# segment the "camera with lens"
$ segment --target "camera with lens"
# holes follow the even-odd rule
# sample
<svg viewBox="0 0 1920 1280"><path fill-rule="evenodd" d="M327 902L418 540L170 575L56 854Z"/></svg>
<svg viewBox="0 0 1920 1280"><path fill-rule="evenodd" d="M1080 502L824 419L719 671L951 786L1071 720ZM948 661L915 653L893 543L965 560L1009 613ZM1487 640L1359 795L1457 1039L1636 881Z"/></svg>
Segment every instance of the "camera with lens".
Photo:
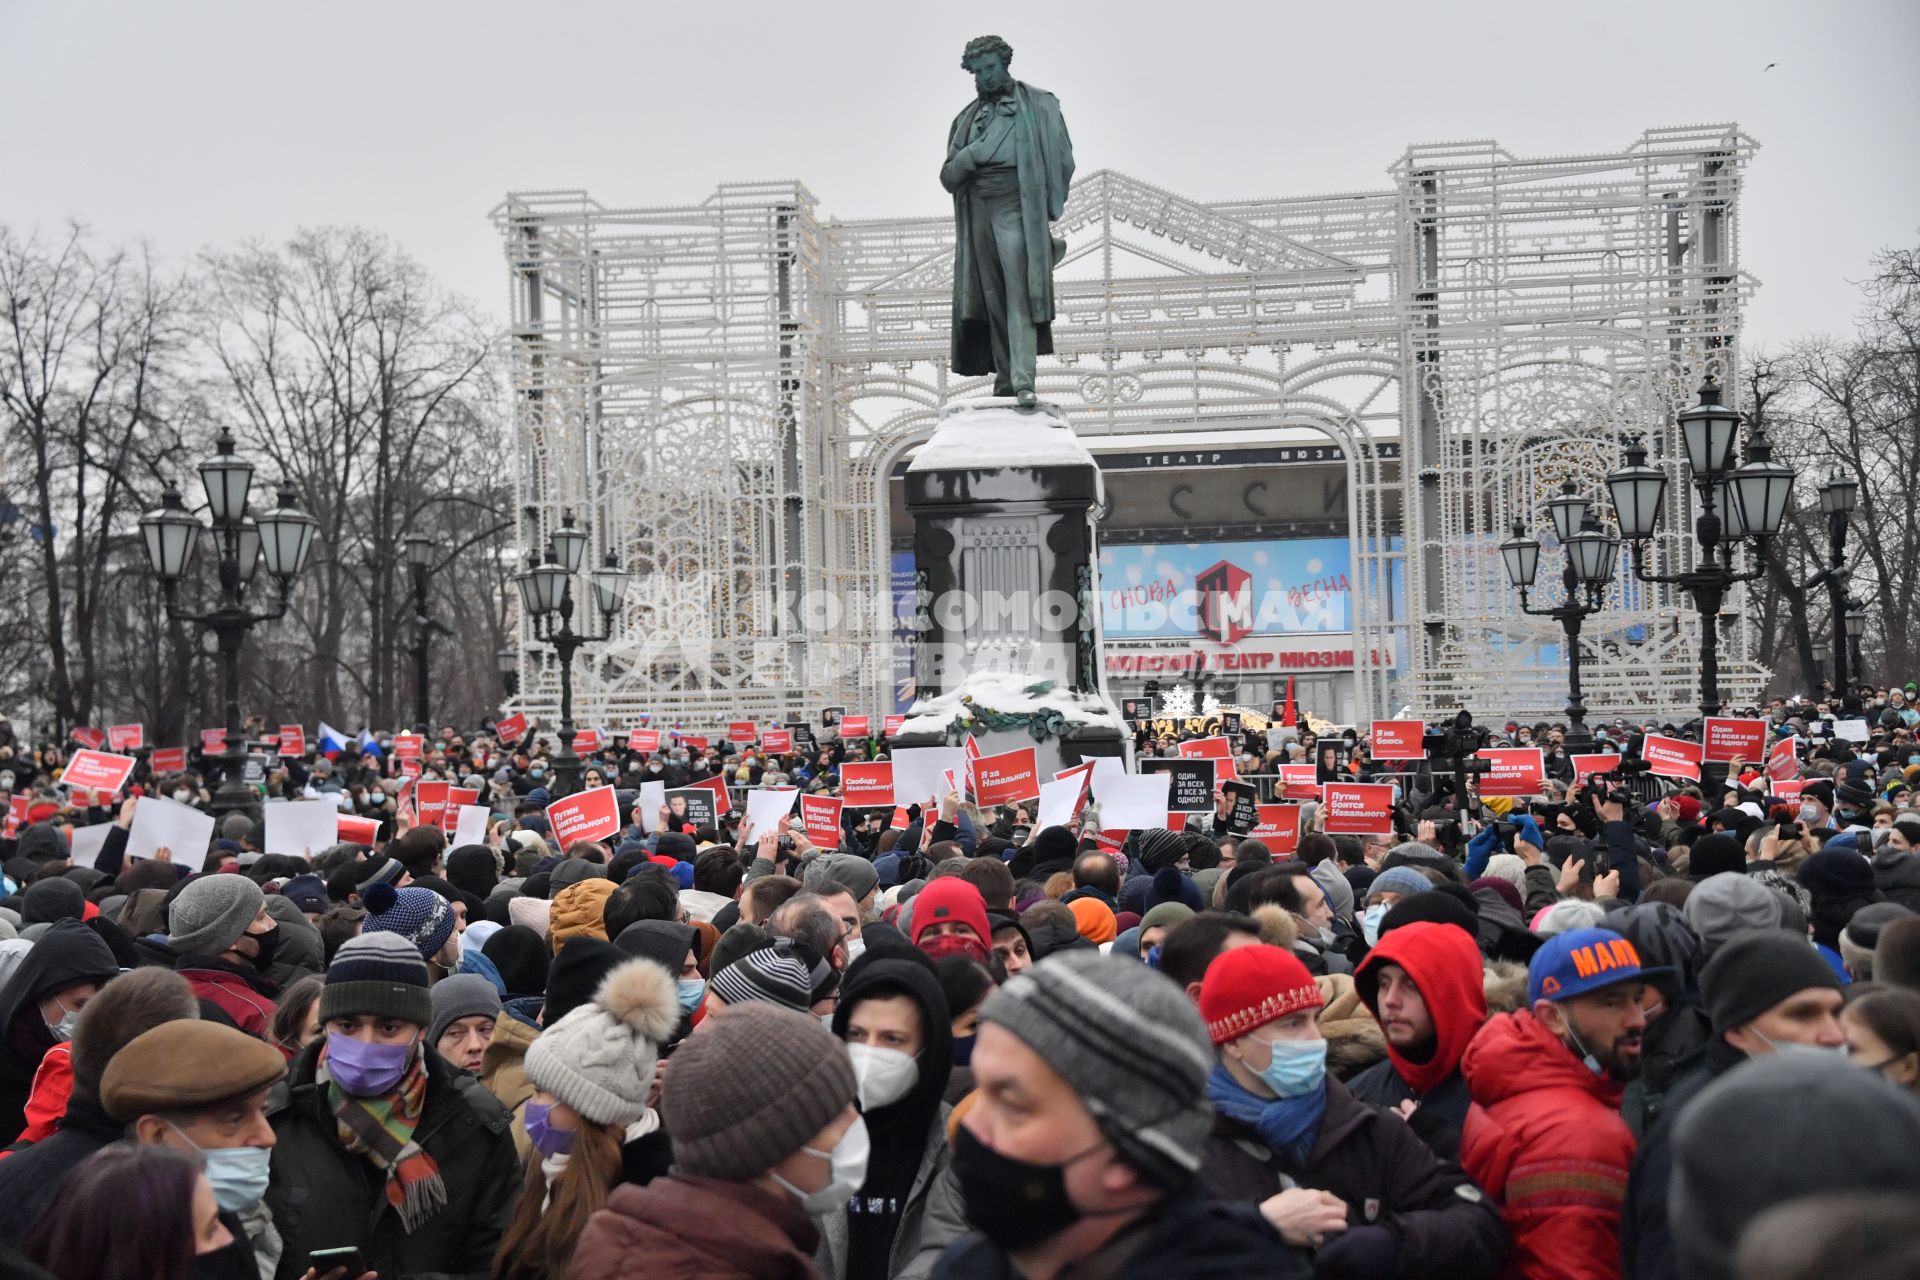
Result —
<svg viewBox="0 0 1920 1280"><path fill-rule="evenodd" d="M1472 714L1462 709L1457 713L1452 722L1441 734L1443 754L1456 758L1471 757L1486 747L1490 738L1490 733L1485 727L1474 725Z"/></svg>

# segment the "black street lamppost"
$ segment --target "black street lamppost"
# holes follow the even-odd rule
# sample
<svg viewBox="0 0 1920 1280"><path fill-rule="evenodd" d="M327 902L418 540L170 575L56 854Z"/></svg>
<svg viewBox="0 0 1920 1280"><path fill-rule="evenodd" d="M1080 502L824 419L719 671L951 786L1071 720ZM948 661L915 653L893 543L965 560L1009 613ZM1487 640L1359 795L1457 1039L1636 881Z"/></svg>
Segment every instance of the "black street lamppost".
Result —
<svg viewBox="0 0 1920 1280"><path fill-rule="evenodd" d="M223 428L216 443L216 453L198 466L207 498L208 524L186 510L176 485L168 483L159 506L139 520L151 566L160 580L168 617L204 627L216 637L221 660L225 718L225 746L220 756L222 781L211 802L218 815L253 807L253 796L244 782L245 736L239 705L239 653L247 632L257 624L284 616L291 586L311 550L318 522L294 506L294 494L285 485L278 491L278 507L254 517L248 514L248 493L253 479L254 465L237 456L232 435ZM198 614L179 607L176 591L202 542L216 558L218 606ZM258 568L264 566L277 585L276 605L270 611L254 612L246 607L247 592Z"/></svg>
<svg viewBox="0 0 1920 1280"><path fill-rule="evenodd" d="M1741 414L1721 404L1721 389L1710 376L1699 389L1699 403L1677 415L1687 464L1700 501L1694 532L1701 551L1694 569L1667 575L1647 572L1644 543L1656 532L1668 482L1666 470L1648 464L1644 441L1635 441L1626 451L1626 465L1606 477L1621 536L1632 543L1634 575L1646 583L1675 585L1687 590L1700 617L1700 706L1705 717L1721 712L1718 663L1718 619L1727 592L1734 584L1758 579L1764 571L1769 538L1778 533L1789 503L1795 472L1771 459L1771 450L1758 423L1750 431L1745 465L1735 465ZM1750 537L1754 542L1753 566L1745 570L1735 568L1739 545Z"/></svg>
<svg viewBox="0 0 1920 1280"><path fill-rule="evenodd" d="M1852 679L1857 683L1865 682L1867 675L1862 657L1861 642L1866 630L1867 620L1863 602L1848 597L1843 603L1843 623L1845 644L1841 645L1836 637L1836 646L1850 649L1852 665ZM1835 691L1845 697L1844 687Z"/></svg>
<svg viewBox="0 0 1920 1280"><path fill-rule="evenodd" d="M599 635L575 632L571 622L574 606L572 582L582 565L589 535L575 527L571 511L562 514L561 527L552 532L544 563L531 563L527 571L515 576L525 610L532 621L534 639L555 649L561 677L561 723L559 729L559 749L554 758L555 783L552 793L555 797L571 794L578 788L582 766L573 748L572 659L579 648L611 639L614 615L620 610L630 576L619 564L614 552L606 552L604 563L588 576L596 607L603 620Z"/></svg>
<svg viewBox="0 0 1920 1280"><path fill-rule="evenodd" d="M506 695L509 699L518 693L518 652L512 645L504 645L496 654L497 669L502 679Z"/></svg>
<svg viewBox="0 0 1920 1280"><path fill-rule="evenodd" d="M1828 590L1833 642L1829 650L1833 664L1832 678L1836 692L1844 696L1849 680L1847 619L1850 610L1858 607L1848 596L1850 570L1845 561L1846 541L1851 514L1857 507L1858 483L1837 466L1827 480L1818 487L1820 511L1828 518L1828 558L1826 566L1803 587L1808 593L1823 586Z"/></svg>
<svg viewBox="0 0 1920 1280"><path fill-rule="evenodd" d="M1522 611L1529 616L1553 618L1562 628L1568 660L1568 730L1564 743L1570 751L1590 750L1593 740L1585 721L1587 709L1582 699L1580 634L1585 618L1602 610L1605 587L1613 579L1621 541L1603 530L1592 512L1589 500L1579 495L1571 478L1563 482L1560 493L1547 502L1554 530L1565 554L1562 575L1563 599L1560 605L1534 610L1527 599L1537 573L1542 545L1527 535L1523 519L1513 520L1513 536L1499 547L1511 583L1519 592Z"/></svg>
<svg viewBox="0 0 1920 1280"><path fill-rule="evenodd" d="M415 629L411 650L415 668L415 729L424 734L430 732L430 639L434 632L451 635L451 630L429 616L429 571L434 559L434 545L432 539L423 533L413 532L403 538L405 559L411 570Z"/></svg>

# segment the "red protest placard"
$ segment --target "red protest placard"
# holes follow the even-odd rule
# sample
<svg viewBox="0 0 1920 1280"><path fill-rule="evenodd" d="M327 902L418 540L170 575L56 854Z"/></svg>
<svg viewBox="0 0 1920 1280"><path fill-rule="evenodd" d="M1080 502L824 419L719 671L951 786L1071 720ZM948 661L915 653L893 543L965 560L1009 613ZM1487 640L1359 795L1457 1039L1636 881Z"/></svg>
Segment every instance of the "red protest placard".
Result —
<svg viewBox="0 0 1920 1280"><path fill-rule="evenodd" d="M1703 761L1722 762L1736 760L1759 762L1765 758L1768 727L1766 720L1708 717L1704 722L1702 757Z"/></svg>
<svg viewBox="0 0 1920 1280"><path fill-rule="evenodd" d="M495 722L496 739L504 745L510 746L516 744L525 737L529 726L528 717L523 713L516 712Z"/></svg>
<svg viewBox="0 0 1920 1280"><path fill-rule="evenodd" d="M837 848L841 840L841 816L844 802L842 798L805 794L800 797L800 810L805 832L809 841L823 849Z"/></svg>
<svg viewBox="0 0 1920 1280"><path fill-rule="evenodd" d="M840 720L839 731L841 737L849 739L866 737L869 733L870 716L845 716Z"/></svg>
<svg viewBox="0 0 1920 1280"><path fill-rule="evenodd" d="M1347 783L1329 783L1324 786L1324 829L1327 834L1392 834L1393 789L1390 785Z"/></svg>
<svg viewBox="0 0 1920 1280"><path fill-rule="evenodd" d="M1313 764L1283 764L1278 767L1281 781L1284 785L1286 796L1291 799L1320 798L1321 789L1317 781L1317 770Z"/></svg>
<svg viewBox="0 0 1920 1280"><path fill-rule="evenodd" d="M1275 854L1295 852L1298 848L1301 807L1296 804L1279 803L1256 805L1258 820L1248 837L1262 841Z"/></svg>
<svg viewBox="0 0 1920 1280"><path fill-rule="evenodd" d="M135 723L110 726L107 732L107 745L113 752L128 752L141 749L144 745L144 724Z"/></svg>
<svg viewBox="0 0 1920 1280"><path fill-rule="evenodd" d="M155 748L150 755L150 765L154 775L183 772L186 768L187 760L187 750L184 746L175 748Z"/></svg>
<svg viewBox="0 0 1920 1280"><path fill-rule="evenodd" d="M71 732L72 738L86 748L92 750L98 750L105 746L107 742L106 734L99 730L85 726L76 726Z"/></svg>
<svg viewBox="0 0 1920 1280"><path fill-rule="evenodd" d="M87 749L75 752L59 780L68 787L117 792L122 788L135 765L134 757Z"/></svg>
<svg viewBox="0 0 1920 1280"><path fill-rule="evenodd" d="M376 819L344 814L339 814L336 819L338 836L342 842L373 847L377 841L380 822Z"/></svg>
<svg viewBox="0 0 1920 1280"><path fill-rule="evenodd" d="M906 717L902 714L890 714L883 717L883 736L890 738L899 731Z"/></svg>
<svg viewBox="0 0 1920 1280"><path fill-rule="evenodd" d="M984 808L1039 798L1040 784L1036 748L1029 747L976 759L971 762L972 788L976 804Z"/></svg>
<svg viewBox="0 0 1920 1280"><path fill-rule="evenodd" d="M692 751L704 752L710 745L710 739L706 736L682 735L680 739L681 744L687 747Z"/></svg>
<svg viewBox="0 0 1920 1280"><path fill-rule="evenodd" d="M1615 753L1597 753L1593 754L1574 754L1569 757L1577 777L1582 778L1597 774L1610 774L1619 772L1621 757Z"/></svg>
<svg viewBox="0 0 1920 1280"><path fill-rule="evenodd" d="M439 825L445 833L451 835L456 829L461 806L479 804L480 789L456 787L448 785L446 799Z"/></svg>
<svg viewBox="0 0 1920 1280"><path fill-rule="evenodd" d="M202 753L211 755L224 752L226 745L226 729L201 729L199 733Z"/></svg>
<svg viewBox="0 0 1920 1280"><path fill-rule="evenodd" d="M1130 831L1126 829L1096 830L1089 834L1096 844L1105 851L1114 852L1121 850Z"/></svg>
<svg viewBox="0 0 1920 1280"><path fill-rule="evenodd" d="M417 785L414 792L420 826L440 826L448 803L449 783L443 780L431 780L421 779Z"/></svg>
<svg viewBox="0 0 1920 1280"><path fill-rule="evenodd" d="M1792 738L1783 738L1770 749L1766 758L1766 771L1769 777L1776 780L1796 779L1800 771L1796 750L1796 740Z"/></svg>
<svg viewBox="0 0 1920 1280"><path fill-rule="evenodd" d="M885 806L895 804L892 761L874 762L848 762L840 765L841 797L846 804L856 808Z"/></svg>
<svg viewBox="0 0 1920 1280"><path fill-rule="evenodd" d="M602 786L566 797L548 805L546 812L551 832L558 847L564 852L578 842L604 840L618 833L621 827L615 790L612 786Z"/></svg>
<svg viewBox="0 0 1920 1280"><path fill-rule="evenodd" d="M1190 815L1183 812L1168 811L1166 822L1166 829L1170 831L1184 831L1186 822Z"/></svg>
<svg viewBox="0 0 1920 1280"><path fill-rule="evenodd" d="M1179 757L1191 759L1208 759L1216 761L1214 776L1214 788L1217 793L1224 782L1237 780L1231 741L1223 736L1217 736L1178 743L1177 752Z"/></svg>
<svg viewBox="0 0 1920 1280"><path fill-rule="evenodd" d="M660 731L652 729L635 729L628 734L628 748L636 752L649 753L658 752L660 744Z"/></svg>
<svg viewBox="0 0 1920 1280"><path fill-rule="evenodd" d="M689 787L698 787L707 789L715 793L715 817L725 816L731 809L731 802L724 780L715 776L698 782L689 783Z"/></svg>
<svg viewBox="0 0 1920 1280"><path fill-rule="evenodd" d="M576 755L589 755L600 751L600 732L596 729L581 729L576 731L573 739L572 748Z"/></svg>
<svg viewBox="0 0 1920 1280"><path fill-rule="evenodd" d="M306 747L303 725L281 725L278 736L278 752L280 756L298 758L306 755Z"/></svg>
<svg viewBox="0 0 1920 1280"><path fill-rule="evenodd" d="M395 733L392 740L394 757L401 761L417 761L422 758L424 743L421 735L410 733Z"/></svg>
<svg viewBox="0 0 1920 1280"><path fill-rule="evenodd" d="M22 794L10 797L8 810L5 817L3 827L0 827L0 838L9 839L15 838L22 827L27 826L27 818L30 805L30 796Z"/></svg>
<svg viewBox="0 0 1920 1280"><path fill-rule="evenodd" d="M1371 722L1370 749L1375 760L1416 760L1424 758L1423 740L1425 728L1424 723L1418 720L1378 720Z"/></svg>
<svg viewBox="0 0 1920 1280"><path fill-rule="evenodd" d="M409 779L419 779L423 772L423 766L421 761L417 759L401 759L396 761L397 768L400 775Z"/></svg>
<svg viewBox="0 0 1920 1280"><path fill-rule="evenodd" d="M1482 749L1476 755L1490 764L1490 771L1480 776L1478 785L1479 795L1486 796L1526 797L1541 794L1545 776L1543 750L1535 748Z"/></svg>
<svg viewBox="0 0 1920 1280"><path fill-rule="evenodd" d="M745 745L754 743L757 739L758 735L757 725L752 721L735 721L728 724L728 739L731 744L738 745Z"/></svg>
<svg viewBox="0 0 1920 1280"><path fill-rule="evenodd" d="M1805 779L1782 779L1774 778L1769 780L1769 789L1772 795L1783 799L1790 798L1797 798L1809 781Z"/></svg>
<svg viewBox="0 0 1920 1280"><path fill-rule="evenodd" d="M1080 784L1070 820L1078 819L1089 798L1091 779L1094 767L1094 761L1088 760L1083 763L1055 773L1054 780L1059 781L1075 777L1079 779Z"/></svg>
<svg viewBox="0 0 1920 1280"><path fill-rule="evenodd" d="M761 749L770 754L785 754L792 752L792 735L790 730L782 729L767 729L761 736Z"/></svg>
<svg viewBox="0 0 1920 1280"><path fill-rule="evenodd" d="M1645 737L1642 747L1642 756L1646 761L1652 774L1691 780L1699 780L1703 749L1700 744L1650 733Z"/></svg>
<svg viewBox="0 0 1920 1280"><path fill-rule="evenodd" d="M910 815L907 806L895 806L889 822L889 830L905 830L910 824Z"/></svg>

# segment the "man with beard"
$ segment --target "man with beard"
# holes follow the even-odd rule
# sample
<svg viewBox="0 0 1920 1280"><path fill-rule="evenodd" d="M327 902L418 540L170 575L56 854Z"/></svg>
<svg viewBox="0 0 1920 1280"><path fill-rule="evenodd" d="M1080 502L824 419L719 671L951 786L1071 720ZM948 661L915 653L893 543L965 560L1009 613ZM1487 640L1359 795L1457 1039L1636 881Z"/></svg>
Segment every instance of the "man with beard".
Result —
<svg viewBox="0 0 1920 1280"><path fill-rule="evenodd" d="M1625 1084L1637 1074L1646 1019L1642 1004L1647 975L1631 942L1612 930L1586 927L1556 935L1536 953L1529 967L1528 1008L1491 1019L1476 1035L1461 1063L1475 1106L1468 1114L1462 1138L1461 1161L1476 1184L1500 1202L1514 1242L1508 1273L1536 1280L1616 1280L1622 1274L1618 1234L1635 1141L1620 1111Z"/></svg>
<svg viewBox="0 0 1920 1280"><path fill-rule="evenodd" d="M1446 1160L1458 1160L1461 1134L1470 1101L1458 1063L1487 1016L1480 952L1473 936L1454 925L1417 920L1385 933L1355 972L1355 988L1382 1028L1388 1057L1349 1081L1350 1092L1365 1102L1399 1111L1434 1152Z"/></svg>

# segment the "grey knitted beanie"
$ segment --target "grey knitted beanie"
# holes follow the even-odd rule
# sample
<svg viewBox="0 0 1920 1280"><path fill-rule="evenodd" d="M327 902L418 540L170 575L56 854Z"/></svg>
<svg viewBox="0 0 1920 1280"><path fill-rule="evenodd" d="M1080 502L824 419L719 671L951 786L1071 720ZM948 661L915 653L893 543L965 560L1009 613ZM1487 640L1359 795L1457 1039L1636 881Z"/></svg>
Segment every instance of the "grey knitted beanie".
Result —
<svg viewBox="0 0 1920 1280"><path fill-rule="evenodd" d="M542 1032L526 1052L525 1067L529 1080L595 1124L627 1126L644 1116L661 1043L673 1034L681 1018L674 978L651 960L633 959L617 966L605 976L591 1001L576 1008Z"/></svg>
<svg viewBox="0 0 1920 1280"><path fill-rule="evenodd" d="M843 1112L855 1097L855 1077L844 1046L812 1015L757 1002L730 1007L683 1042L669 1061L663 1084L661 1112L666 1131L672 1136L675 1170L684 1174L742 1181L758 1176L800 1148Z"/></svg>
<svg viewBox="0 0 1920 1280"><path fill-rule="evenodd" d="M241 874L207 874L182 888L169 909L169 944L179 955L217 955L234 946L264 906L264 894L257 884Z"/></svg>
<svg viewBox="0 0 1920 1280"><path fill-rule="evenodd" d="M433 1014L427 1037L428 1043L437 1046L441 1036L453 1023L467 1017L478 1016L497 1019L502 1011L502 1001L491 980L479 974L455 973L445 977L431 988L430 995Z"/></svg>
<svg viewBox="0 0 1920 1280"><path fill-rule="evenodd" d="M1179 987L1141 964L1089 950L1058 953L1007 982L980 1009L981 1022L999 1025L1028 1045L1077 1093L1105 1136L1128 1163L1159 1185L1175 1189L1189 1183L1198 1171L1211 1117L1204 1090L1215 1061L1208 1034L1196 1009Z"/></svg>

